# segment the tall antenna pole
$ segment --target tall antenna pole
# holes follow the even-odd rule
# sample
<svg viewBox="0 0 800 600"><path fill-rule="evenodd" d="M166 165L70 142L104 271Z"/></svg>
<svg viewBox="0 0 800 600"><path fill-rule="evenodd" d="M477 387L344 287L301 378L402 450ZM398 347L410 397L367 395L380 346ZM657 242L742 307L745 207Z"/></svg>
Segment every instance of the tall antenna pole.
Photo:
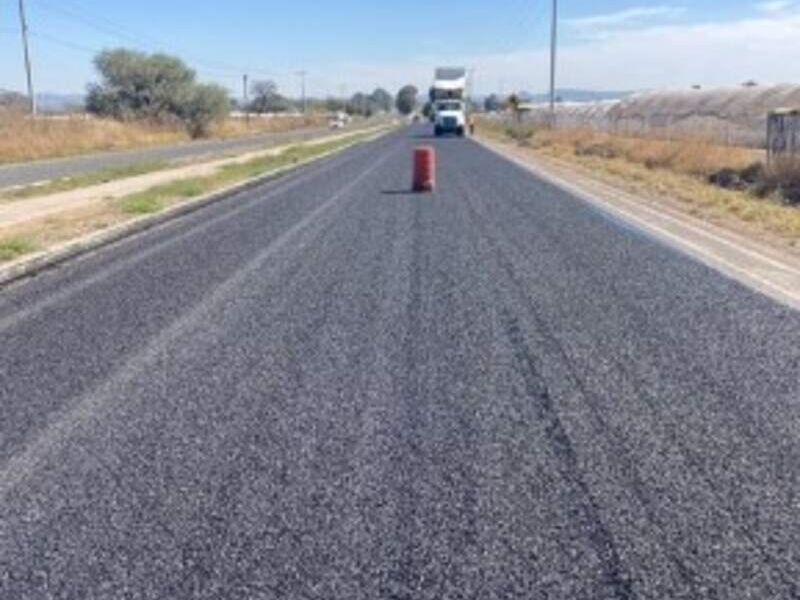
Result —
<svg viewBox="0 0 800 600"><path fill-rule="evenodd" d="M556 85L557 42L558 28L558 0L553 0L552 5L551 49L550 84L550 111L552 124L555 124Z"/></svg>
<svg viewBox="0 0 800 600"><path fill-rule="evenodd" d="M35 117L37 113L37 103L33 83L31 63L28 36L28 28L24 5L24 0L19 0L19 15L21 28L27 83L28 96L30 101L31 109L31 114Z"/></svg>

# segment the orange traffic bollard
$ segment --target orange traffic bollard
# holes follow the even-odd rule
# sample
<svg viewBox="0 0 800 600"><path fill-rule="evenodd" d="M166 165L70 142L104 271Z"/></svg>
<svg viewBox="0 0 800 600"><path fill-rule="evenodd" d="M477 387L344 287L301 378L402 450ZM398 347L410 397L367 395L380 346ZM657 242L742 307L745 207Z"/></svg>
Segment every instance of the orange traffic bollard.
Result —
<svg viewBox="0 0 800 600"><path fill-rule="evenodd" d="M413 188L415 192L431 191L435 188L436 178L436 157L434 148L429 146L417 147L414 152L414 167Z"/></svg>

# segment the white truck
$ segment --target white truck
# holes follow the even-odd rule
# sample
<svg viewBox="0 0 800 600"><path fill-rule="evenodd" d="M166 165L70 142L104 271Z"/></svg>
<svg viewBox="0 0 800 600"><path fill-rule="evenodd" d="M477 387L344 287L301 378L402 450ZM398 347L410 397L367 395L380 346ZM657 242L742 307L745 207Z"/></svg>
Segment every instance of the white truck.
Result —
<svg viewBox="0 0 800 600"><path fill-rule="evenodd" d="M467 121L465 97L467 78L466 69L462 68L445 67L436 70L434 83L430 91L430 98L432 109L432 116L436 136L448 134L454 134L460 136L464 136L467 130Z"/></svg>

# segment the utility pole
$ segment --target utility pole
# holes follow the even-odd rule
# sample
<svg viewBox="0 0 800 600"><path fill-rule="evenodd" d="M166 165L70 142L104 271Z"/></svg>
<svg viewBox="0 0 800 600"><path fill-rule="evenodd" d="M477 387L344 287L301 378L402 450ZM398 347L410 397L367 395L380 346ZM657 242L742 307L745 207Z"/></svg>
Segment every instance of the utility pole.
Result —
<svg viewBox="0 0 800 600"><path fill-rule="evenodd" d="M468 71L468 73L467 100L469 104L471 102L475 92L475 81L476 67L472 66Z"/></svg>
<svg viewBox="0 0 800 600"><path fill-rule="evenodd" d="M304 115L307 113L306 83L307 71L303 70L297 72L297 74L301 79L301 87L302 107L302 111Z"/></svg>
<svg viewBox="0 0 800 600"><path fill-rule="evenodd" d="M246 122L249 124L250 118L249 94L248 83L249 78L247 74L243 74L243 109L245 113Z"/></svg>
<svg viewBox="0 0 800 600"><path fill-rule="evenodd" d="M21 29L25 65L27 81L27 86L28 94L31 106L31 113L34 118L37 114L37 103L33 83L31 63L28 36L28 28L24 5L24 0L19 0L19 14Z"/></svg>
<svg viewBox="0 0 800 600"><path fill-rule="evenodd" d="M556 73L557 51L558 17L558 0L553 0L552 5L551 49L550 85L550 108L551 124L555 126L556 118L555 108L556 100Z"/></svg>

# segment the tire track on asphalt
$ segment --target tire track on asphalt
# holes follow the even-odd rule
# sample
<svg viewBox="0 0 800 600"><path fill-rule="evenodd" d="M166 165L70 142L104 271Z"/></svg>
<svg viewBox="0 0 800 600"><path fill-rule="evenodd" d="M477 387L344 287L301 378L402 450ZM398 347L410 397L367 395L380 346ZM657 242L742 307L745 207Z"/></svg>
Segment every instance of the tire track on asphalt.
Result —
<svg viewBox="0 0 800 600"><path fill-rule="evenodd" d="M630 452L618 441L626 439L624 433L614 427L602 416L594 398L595 394L586 389L572 361L557 339L549 325L538 315L538 311L525 291L525 286L518 278L513 259L501 249L495 240L502 238L523 257L527 250L512 236L497 232L490 232L487 219L481 216L475 208L480 201L475 194L475 188L462 185L461 192L470 200L469 205L475 221L484 233L485 239L497 249L498 263L512 281L518 297L527 305L540 333L551 345L571 374L571 380L591 409L595 432L604 438L609 446L615 450L615 460L624 462L625 467L619 471L626 474L627 483L625 487L633 492L647 515L648 520L661 532L660 540L678 574L691 589L691 594L699 594L703 586L700 574L679 557L676 548L667 542L666 526L657 515L651 501L644 492L647 487L642 479L636 476L637 468L630 458ZM740 520L737 513L729 510L725 513L736 525L740 532L760 555L763 563L779 580L785 592L793 598L798 598L798 586L786 573L793 571L790 565L771 553L750 531L748 526ZM719 495L709 474L693 456L693 454L674 428L666 425L669 442L680 451L687 465L694 470L705 484L707 492L715 496L719 506L729 505L729 498ZM656 419L660 416L655 400L647 391L646 383L632 374L620 357L612 354L605 358L630 380L637 390L637 394L646 404ZM538 215L529 207L524 210L528 217L535 222ZM593 279L594 273L590 265L583 262L584 272Z"/></svg>
<svg viewBox="0 0 800 600"><path fill-rule="evenodd" d="M582 509L588 528L589 541L603 564L603 582L612 588L617 599L624 600L635 600L637 596L634 590L632 578L623 565L613 534L604 521L598 500L581 474L578 457L544 378L540 371L533 353L526 340L518 319L502 301L498 309L520 373L524 380L529 398L533 400L536 411L547 432L547 436L558 465L560 476L581 495L578 504ZM514 284L515 295L520 296L528 307L532 308L517 278L512 264L491 233L487 222L475 208L475 195L467 187L459 183L460 193L469 200L467 207L475 225L494 254L494 259L508 280ZM556 342L533 309L531 315L538 326L542 328L539 332L552 344Z"/></svg>
<svg viewBox="0 0 800 600"><path fill-rule="evenodd" d="M760 554L764 566L774 574L788 594L793 598L800 597L800 589L793 574L794 568L779 555L769 551L765 543L756 536L742 519L741 511L733 504L736 497L720 493L707 469L681 436L676 425L659 410L657 400L648 390L648 383L626 365L647 362L647 356L628 356L624 344L617 353L608 353L605 360L612 365L629 380L639 398L643 400L654 418L664 430L670 443L679 450L689 468L704 482L707 492L716 498L717 505L728 507L725 516L733 522L739 531ZM594 401L589 403L593 408L597 432L604 436L612 448L617 449L616 457L629 456L629 451L620 444L619 440L625 439L624 433L613 427L602 417ZM566 352L561 348L549 327L541 318L535 316L536 310L526 298L539 327L548 332L547 336L558 348L565 365L570 365L575 385L580 387L583 397L588 399L594 396L582 383L572 362ZM647 487L638 476L629 480L629 488L634 490L639 501L646 510L652 523L662 531L662 540L666 538L664 526L656 515L651 500L642 492ZM700 363L697 368L712 393L718 393L722 397L735 397L735 390L722 384ZM559 250L569 255L570 259L580 266L584 275L596 284L602 283L593 267L579 253L573 252L568 245ZM737 403L731 402L732 408L737 418L737 433L752 441L761 441L751 432L752 420L741 412ZM675 555L673 547L672 552L675 566L692 581L695 591L701 583L698 574ZM635 302L628 306L629 315L642 330L646 330L647 316ZM532 221L540 221L532 207L523 201L510 199ZM527 249L511 235L503 237L521 256L525 256ZM629 474L636 474L636 468L631 460L626 460L626 468L622 471ZM462 192L475 202L474 188L465 187ZM523 283L517 280L520 297L525 297ZM514 273L513 261L508 257L508 274ZM671 339L678 343L677 338L667 331Z"/></svg>

